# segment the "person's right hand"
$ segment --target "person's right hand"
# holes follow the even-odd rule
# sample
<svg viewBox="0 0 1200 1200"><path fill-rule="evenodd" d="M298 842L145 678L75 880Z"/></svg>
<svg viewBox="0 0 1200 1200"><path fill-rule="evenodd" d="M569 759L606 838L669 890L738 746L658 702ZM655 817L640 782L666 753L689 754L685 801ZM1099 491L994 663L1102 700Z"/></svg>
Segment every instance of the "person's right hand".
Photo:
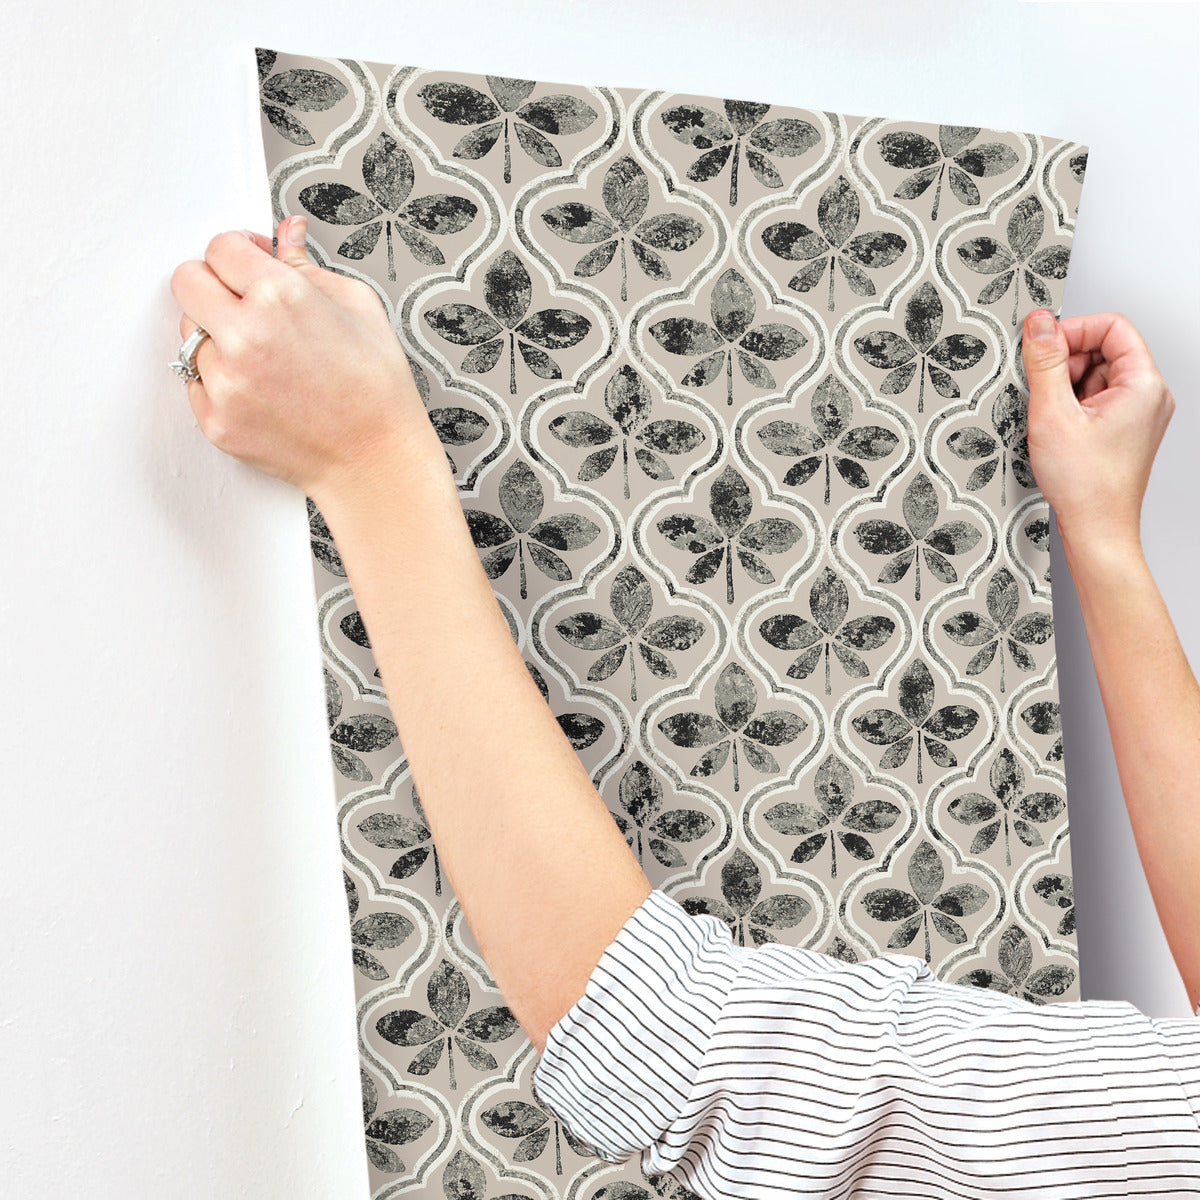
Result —
<svg viewBox="0 0 1200 1200"><path fill-rule="evenodd" d="M1039 488L1054 509L1063 544L1102 543L1140 544L1140 513L1152 463L1176 404L1143 339L1125 315L1106 313L1066 318L1059 322L1044 308L1027 316L1023 329L1023 360L1030 389L1027 432L1031 467ZM1048 335L1042 337L1038 321L1047 320Z"/></svg>

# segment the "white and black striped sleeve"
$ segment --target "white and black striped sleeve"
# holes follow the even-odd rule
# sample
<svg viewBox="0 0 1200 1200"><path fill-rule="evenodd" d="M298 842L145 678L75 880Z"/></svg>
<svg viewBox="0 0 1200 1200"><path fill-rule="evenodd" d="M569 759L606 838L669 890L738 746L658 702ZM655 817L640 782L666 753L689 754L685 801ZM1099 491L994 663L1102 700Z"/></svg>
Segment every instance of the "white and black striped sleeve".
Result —
<svg viewBox="0 0 1200 1200"><path fill-rule="evenodd" d="M693 916L657 887L625 922L596 965L579 1000L554 1024L532 1078L535 1094L578 1140L608 1163L622 1163L637 1153L646 1175L668 1172L705 1200L893 1197L1088 1200L1098 1197L1200 1196L1200 1020L1149 1018L1128 1002L1092 1001L1039 1005L998 992L940 982L922 958L893 952L852 965L814 951L772 943L757 948L736 946L725 923L712 916Z"/></svg>

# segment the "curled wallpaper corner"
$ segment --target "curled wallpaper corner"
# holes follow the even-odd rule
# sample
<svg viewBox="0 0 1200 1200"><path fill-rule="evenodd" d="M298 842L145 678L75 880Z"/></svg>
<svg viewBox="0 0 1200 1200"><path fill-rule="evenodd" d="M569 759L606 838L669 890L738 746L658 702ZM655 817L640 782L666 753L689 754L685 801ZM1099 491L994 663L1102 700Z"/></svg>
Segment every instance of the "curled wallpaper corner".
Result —
<svg viewBox="0 0 1200 1200"><path fill-rule="evenodd" d="M894 950L922 956L940 978L1048 1003L1079 998L1067 807L1052 622L1048 508L1029 467L1020 324L1032 307L1060 311L1088 148L1059 138L631 88L594 87L258 50L262 130L274 219L305 212L315 261L372 283L387 308L455 477L478 550L529 670L651 880L686 907L725 920L738 944L794 943L852 962ZM311 540L357 993L365 1140L374 1195L590 1197L619 1178L636 1195L691 1195L668 1179L599 1161L530 1091L536 1053L503 1003L442 872L336 546L310 500Z"/></svg>

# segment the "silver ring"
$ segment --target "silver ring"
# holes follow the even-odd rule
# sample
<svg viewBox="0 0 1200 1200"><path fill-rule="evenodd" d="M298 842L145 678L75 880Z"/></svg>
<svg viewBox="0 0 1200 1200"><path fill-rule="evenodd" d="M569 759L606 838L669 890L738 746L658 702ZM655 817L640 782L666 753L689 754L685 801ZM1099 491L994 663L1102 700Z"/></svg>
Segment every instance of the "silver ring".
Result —
<svg viewBox="0 0 1200 1200"><path fill-rule="evenodd" d="M201 377L195 365L195 356L199 347L205 339L210 337L209 333L198 325L179 349L177 361L167 363L185 383L190 380L201 381Z"/></svg>

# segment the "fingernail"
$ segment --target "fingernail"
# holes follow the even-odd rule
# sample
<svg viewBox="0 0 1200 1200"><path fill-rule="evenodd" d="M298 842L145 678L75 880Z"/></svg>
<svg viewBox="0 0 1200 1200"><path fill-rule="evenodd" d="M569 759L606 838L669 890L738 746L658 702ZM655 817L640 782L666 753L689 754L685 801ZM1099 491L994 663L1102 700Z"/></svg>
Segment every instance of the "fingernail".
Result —
<svg viewBox="0 0 1200 1200"><path fill-rule="evenodd" d="M1056 335L1056 321L1053 315L1047 310L1036 310L1030 317L1029 323L1030 335L1033 340L1053 339Z"/></svg>
<svg viewBox="0 0 1200 1200"><path fill-rule="evenodd" d="M304 246L306 241L307 217L301 216L292 219L289 225L287 236L289 243L294 246Z"/></svg>

